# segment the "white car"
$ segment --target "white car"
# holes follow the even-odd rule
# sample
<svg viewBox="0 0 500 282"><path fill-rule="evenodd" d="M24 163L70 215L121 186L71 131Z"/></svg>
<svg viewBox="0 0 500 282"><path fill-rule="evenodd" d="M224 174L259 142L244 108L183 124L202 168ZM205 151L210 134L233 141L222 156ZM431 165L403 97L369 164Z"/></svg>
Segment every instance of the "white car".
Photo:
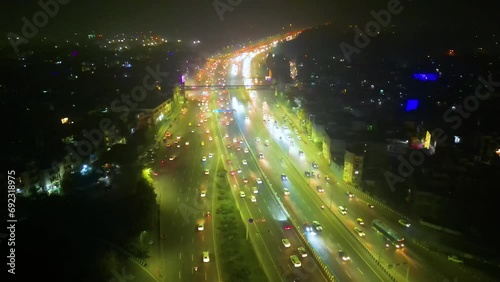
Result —
<svg viewBox="0 0 500 282"><path fill-rule="evenodd" d="M282 239L282 242L284 246L288 248L288 247L292 246L291 245L288 239Z"/></svg>
<svg viewBox="0 0 500 282"><path fill-rule="evenodd" d="M246 196L244 192L245 191L240 191L240 197L243 198Z"/></svg>
<svg viewBox="0 0 500 282"><path fill-rule="evenodd" d="M259 159L264 159L264 155L261 153L259 153Z"/></svg>
<svg viewBox="0 0 500 282"><path fill-rule="evenodd" d="M256 137L256 142L260 142L260 138L258 137Z"/></svg>
<svg viewBox="0 0 500 282"><path fill-rule="evenodd" d="M287 188L283 188L284 194L285 196L290 195L290 193L288 189Z"/></svg>
<svg viewBox="0 0 500 282"><path fill-rule="evenodd" d="M206 251L204 252L203 253L203 262L209 262L210 260L209 253L210 252Z"/></svg>
<svg viewBox="0 0 500 282"><path fill-rule="evenodd" d="M308 255L305 248L304 247L300 247L299 246L298 251L302 257L307 257Z"/></svg>
<svg viewBox="0 0 500 282"><path fill-rule="evenodd" d="M256 198L253 194L251 197L251 202L256 202Z"/></svg>
<svg viewBox="0 0 500 282"><path fill-rule="evenodd" d="M225 137L225 138L229 138L229 136L226 132Z"/></svg>
<svg viewBox="0 0 500 282"><path fill-rule="evenodd" d="M206 197L206 191L202 190L204 191L201 191L201 197Z"/></svg>
<svg viewBox="0 0 500 282"><path fill-rule="evenodd" d="M256 178L256 182L259 184L262 184L262 182L261 178Z"/></svg>
<svg viewBox="0 0 500 282"><path fill-rule="evenodd" d="M347 209L345 207L341 206L338 207L339 212L343 215L346 215L347 213Z"/></svg>
<svg viewBox="0 0 500 282"><path fill-rule="evenodd" d="M202 162L206 162L207 160L207 159L204 155L202 158Z"/></svg>
<svg viewBox="0 0 500 282"><path fill-rule="evenodd" d="M247 165L248 164L246 160L244 160L242 161L243 165Z"/></svg>
<svg viewBox="0 0 500 282"><path fill-rule="evenodd" d="M357 236L364 237L365 235L365 234L362 229L358 227L354 227L355 232L359 235Z"/></svg>
<svg viewBox="0 0 500 282"><path fill-rule="evenodd" d="M402 225L403 226L408 227L412 226L411 225L408 221L401 219L397 221L399 222L398 223Z"/></svg>
<svg viewBox="0 0 500 282"><path fill-rule="evenodd" d="M299 259L296 255L292 255L291 257L290 255L290 259L292 263L294 266L295 267L300 267L301 265L301 263Z"/></svg>
<svg viewBox="0 0 500 282"><path fill-rule="evenodd" d="M211 158L213 157L213 154L211 153L209 153L208 157Z"/></svg>
<svg viewBox="0 0 500 282"><path fill-rule="evenodd" d="M254 194L258 194L258 188L257 187L253 187L252 190Z"/></svg>
<svg viewBox="0 0 500 282"><path fill-rule="evenodd" d="M317 231L322 231L322 227L318 221L313 221L312 224Z"/></svg>
<svg viewBox="0 0 500 282"><path fill-rule="evenodd" d="M204 229L204 223L199 223L197 229L199 231L203 231Z"/></svg>
<svg viewBox="0 0 500 282"><path fill-rule="evenodd" d="M185 144L187 146L190 144L189 141L186 141Z"/></svg>
<svg viewBox="0 0 500 282"><path fill-rule="evenodd" d="M177 157L174 155L173 155L169 157L169 160L173 160Z"/></svg>
<svg viewBox="0 0 500 282"><path fill-rule="evenodd" d="M210 135L209 140L209 141L213 141L213 139Z"/></svg>
<svg viewBox="0 0 500 282"><path fill-rule="evenodd" d="M249 152L248 148L245 148L244 151L244 153L249 153Z"/></svg>
<svg viewBox="0 0 500 282"><path fill-rule="evenodd" d="M207 175L209 174L209 170L207 169L205 169L204 174Z"/></svg>
<svg viewBox="0 0 500 282"><path fill-rule="evenodd" d="M347 261L351 259L350 258L345 252L346 251L340 250L339 251L339 256L343 261Z"/></svg>

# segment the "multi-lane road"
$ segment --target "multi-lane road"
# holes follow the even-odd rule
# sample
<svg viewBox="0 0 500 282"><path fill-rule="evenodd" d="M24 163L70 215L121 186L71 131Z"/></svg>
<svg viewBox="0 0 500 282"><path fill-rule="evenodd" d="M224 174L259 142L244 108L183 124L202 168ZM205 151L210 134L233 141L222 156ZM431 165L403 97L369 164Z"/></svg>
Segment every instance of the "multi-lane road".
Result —
<svg viewBox="0 0 500 282"><path fill-rule="evenodd" d="M413 242L424 235L415 227L404 227L398 224L399 215L381 206L369 207L367 198L341 181L340 175L330 168L317 145L310 141L292 112L280 97L270 90L245 90L200 89L185 94L191 97L185 106L187 111L168 129L173 135L162 144L153 167L158 174L154 176L161 209L161 257L164 281L220 281L212 217L205 216L213 208L215 172L218 164L223 164L227 171L231 190L242 218L248 229L248 238L259 258L261 266L271 281L284 281L292 273L306 281L326 281L324 268L340 281L391 281L391 276L398 281L479 281L476 271L449 261L445 256L429 252ZM381 219L406 238L404 248L386 247L385 240L370 227L373 219ZM206 78L218 84L225 78L212 74L219 72L225 76L227 67L216 63L208 73L213 73ZM312 233L304 229L314 221L320 222L322 229ZM246 79L237 73L227 84L241 85ZM290 258L296 254L302 262L300 267L294 266ZM210 262L203 262L203 251L210 253ZM313 171L321 177L307 177L304 171ZM299 246L305 248L307 256L303 257L298 251ZM339 213L339 205L347 208L347 214ZM360 236L354 227L360 228L366 236ZM199 223L204 223L204 230L198 230ZM364 225L359 225L358 218L364 219ZM291 245L282 243L285 238ZM218 109L231 111L213 112ZM314 161L319 168L312 167ZM313 259L314 253L320 260ZM325 191L318 191L319 185ZM354 192L349 197L346 192ZM344 259L347 253L349 260Z"/></svg>

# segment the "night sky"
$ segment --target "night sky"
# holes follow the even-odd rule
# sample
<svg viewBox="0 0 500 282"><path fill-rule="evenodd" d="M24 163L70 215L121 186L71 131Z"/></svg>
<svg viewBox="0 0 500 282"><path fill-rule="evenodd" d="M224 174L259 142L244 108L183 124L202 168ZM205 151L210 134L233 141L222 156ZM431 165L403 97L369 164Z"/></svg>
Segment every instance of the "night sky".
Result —
<svg viewBox="0 0 500 282"><path fill-rule="evenodd" d="M190 40L196 39L213 42L224 42L220 45L252 38L259 38L277 33L282 27L291 24L297 27L315 25L328 21L343 27L349 24L365 25L371 19L370 11L386 8L388 0L231 0L242 3L234 7L234 11L224 13L222 22L213 5L214 0L180 0L176 1L162 0L66 0L67 4L61 6L59 11L40 32L40 35L66 34L74 32L112 34L123 32L151 31L167 38ZM498 31L498 25L494 11L498 11L493 5L483 1L470 2L464 1L428 1L402 0L401 4L404 8L400 14L393 17L392 22L408 33L424 29L448 31L451 26L455 32L469 32L473 31L492 33ZM25 16L30 19L40 7L35 0L15 0L2 3L2 11L6 12L1 21L0 30L4 35L10 32L20 33L22 25L21 18ZM224 4L229 0L218 0Z"/></svg>

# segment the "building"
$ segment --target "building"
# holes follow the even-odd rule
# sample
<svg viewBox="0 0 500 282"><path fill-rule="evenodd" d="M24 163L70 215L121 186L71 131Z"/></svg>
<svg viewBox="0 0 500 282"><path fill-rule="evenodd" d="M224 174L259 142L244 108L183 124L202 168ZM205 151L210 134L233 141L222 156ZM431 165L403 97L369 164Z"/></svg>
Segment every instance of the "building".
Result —
<svg viewBox="0 0 500 282"><path fill-rule="evenodd" d="M51 164L38 164L32 160L27 166L26 170L20 173L20 175L17 181L17 193L28 194L34 192L38 193L44 191L48 193L58 193L61 187L61 183L65 170L65 162L55 162Z"/></svg>
<svg viewBox="0 0 500 282"><path fill-rule="evenodd" d="M364 157L362 152L358 150L353 149L349 149L345 151L344 159L343 182L350 183L356 185L360 185L362 181L363 170L364 162Z"/></svg>

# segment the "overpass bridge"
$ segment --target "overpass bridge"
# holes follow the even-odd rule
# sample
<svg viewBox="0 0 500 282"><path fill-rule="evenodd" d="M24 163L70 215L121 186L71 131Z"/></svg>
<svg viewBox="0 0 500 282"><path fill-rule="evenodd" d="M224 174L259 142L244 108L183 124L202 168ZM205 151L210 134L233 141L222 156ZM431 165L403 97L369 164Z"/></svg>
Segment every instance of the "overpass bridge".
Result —
<svg viewBox="0 0 500 282"><path fill-rule="evenodd" d="M213 85L185 85L181 86L181 90L194 90L213 89L238 89L259 90L274 90L278 86L276 85L232 85L217 84Z"/></svg>

